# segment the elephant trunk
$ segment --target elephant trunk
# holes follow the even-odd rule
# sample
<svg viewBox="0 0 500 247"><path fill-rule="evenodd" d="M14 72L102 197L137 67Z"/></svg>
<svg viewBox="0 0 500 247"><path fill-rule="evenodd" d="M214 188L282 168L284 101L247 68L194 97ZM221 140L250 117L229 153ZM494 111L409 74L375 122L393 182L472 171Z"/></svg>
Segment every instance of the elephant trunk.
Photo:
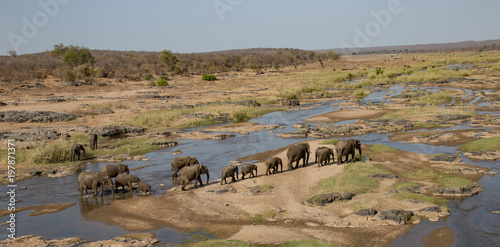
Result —
<svg viewBox="0 0 500 247"><path fill-rule="evenodd" d="M361 162L363 160L362 151L362 150L360 146L358 150L359 150L359 156Z"/></svg>
<svg viewBox="0 0 500 247"><path fill-rule="evenodd" d="M209 182L209 173L207 171L206 175L207 173L207 185Z"/></svg>

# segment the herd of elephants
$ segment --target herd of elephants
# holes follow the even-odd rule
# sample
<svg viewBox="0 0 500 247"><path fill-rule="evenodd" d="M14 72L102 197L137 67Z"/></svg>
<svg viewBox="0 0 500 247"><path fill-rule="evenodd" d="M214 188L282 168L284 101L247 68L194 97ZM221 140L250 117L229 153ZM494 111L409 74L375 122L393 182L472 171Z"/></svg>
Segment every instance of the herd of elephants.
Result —
<svg viewBox="0 0 500 247"><path fill-rule="evenodd" d="M80 196L83 196L83 191L88 197L88 189L92 189L95 197L98 193L103 196L103 186L110 186L113 195L117 192L119 187L122 187L122 193L126 191L125 185L131 192L133 183L137 184L136 193L151 193L151 186L141 180L136 176L130 174L128 165L122 164L105 165L101 170L96 172L88 171L82 172L78 177L78 184ZM172 177L180 176L181 189L185 191L185 186L195 181L194 188L196 188L198 181L202 187L201 174L207 174L207 184L209 181L209 174L207 166L199 164L197 158L188 156L180 156L173 159L171 165L174 172ZM317 148L315 152L315 161L320 167L335 161L335 152L337 155L337 164L342 164L344 155L346 164L350 155L353 162L355 158L355 151L358 150L360 159L362 157L361 142L355 139L340 140L335 147L335 151L331 148L322 146ZM308 164L311 151L309 143L298 143L288 148L286 155L288 160L288 172L297 168L302 159L304 168ZM238 179L238 166L233 164L222 168L221 185L228 182L225 179L231 177L230 184ZM283 172L283 162L281 158L277 157L273 157L265 160L266 168L266 175L278 173L280 167ZM248 174L250 178L257 176L257 165L253 164L246 164L241 167L241 174L242 180ZM85 148L80 144L73 144L70 149L70 160L72 161L76 158L81 159L80 152L85 155ZM97 134L88 134L89 145L92 150L97 148ZM111 182L114 177L115 183ZM293 162L297 163L293 167Z"/></svg>

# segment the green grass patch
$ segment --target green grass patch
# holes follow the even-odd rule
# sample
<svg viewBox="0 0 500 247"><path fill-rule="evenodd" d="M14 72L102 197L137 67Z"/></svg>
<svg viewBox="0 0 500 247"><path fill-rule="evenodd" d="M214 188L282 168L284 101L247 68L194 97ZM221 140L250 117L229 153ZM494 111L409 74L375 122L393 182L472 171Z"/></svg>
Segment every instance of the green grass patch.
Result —
<svg viewBox="0 0 500 247"><path fill-rule="evenodd" d="M416 119L431 118L435 118L439 115L448 114L464 114L473 115L473 113L466 109L452 109L444 108L436 106L428 106L424 107L414 107L396 110L387 113L377 119L387 119L391 120L398 119Z"/></svg>
<svg viewBox="0 0 500 247"><path fill-rule="evenodd" d="M435 105L444 104L452 101L453 97L450 91L440 91L438 92L431 93L426 91L426 95L419 98L418 100L420 103L424 103L427 105Z"/></svg>
<svg viewBox="0 0 500 247"><path fill-rule="evenodd" d="M466 187L471 185L474 184L474 181L467 179L459 177L449 177L441 180L439 182L440 187L452 188L461 187Z"/></svg>
<svg viewBox="0 0 500 247"><path fill-rule="evenodd" d="M393 197L401 200L406 200L410 199L422 201L436 204L440 206L446 206L446 203L450 200L445 200L447 199L433 197L421 194L412 193L408 192L399 192L395 194L394 193Z"/></svg>
<svg viewBox="0 0 500 247"><path fill-rule="evenodd" d="M357 162L353 163L348 163L345 167L343 172L334 176L330 178L320 180L317 186L318 194L324 193L339 192L349 192L357 194L366 193L370 192L379 187L379 181L370 177L371 174L379 173L392 174L387 170L383 169L377 164L370 163L364 162Z"/></svg>
<svg viewBox="0 0 500 247"><path fill-rule="evenodd" d="M337 145L337 144L340 140L341 139L333 138L332 139L328 139L320 143L320 145Z"/></svg>
<svg viewBox="0 0 500 247"><path fill-rule="evenodd" d="M370 151L374 153L400 153L401 151L401 150L394 148L381 144L376 144L370 147Z"/></svg>
<svg viewBox="0 0 500 247"><path fill-rule="evenodd" d="M358 88L360 89L355 89L357 90L353 91L353 96L357 98L363 98L367 96L369 96L364 92L363 88Z"/></svg>
<svg viewBox="0 0 500 247"><path fill-rule="evenodd" d="M414 124L414 125L416 129L427 129L442 128L442 125L438 124L440 123L432 122L418 122Z"/></svg>
<svg viewBox="0 0 500 247"><path fill-rule="evenodd" d="M500 150L500 137L494 137L490 138L487 138L481 139L466 143L459 148L462 151L466 151L470 152L479 151L496 150Z"/></svg>
<svg viewBox="0 0 500 247"><path fill-rule="evenodd" d="M405 188L409 188L415 186L421 186L421 184L414 182L404 182L402 183L398 183L391 186L392 189L397 190Z"/></svg>
<svg viewBox="0 0 500 247"><path fill-rule="evenodd" d="M423 170L416 171L414 172L410 172L403 174L403 176L409 178L417 180L426 181L432 181L436 182L443 179L447 177L445 174L443 174L428 170L429 169L425 169Z"/></svg>
<svg viewBox="0 0 500 247"><path fill-rule="evenodd" d="M260 185L260 190L261 192L265 192L269 190L274 189L275 187L274 185L266 184L262 184L264 185Z"/></svg>

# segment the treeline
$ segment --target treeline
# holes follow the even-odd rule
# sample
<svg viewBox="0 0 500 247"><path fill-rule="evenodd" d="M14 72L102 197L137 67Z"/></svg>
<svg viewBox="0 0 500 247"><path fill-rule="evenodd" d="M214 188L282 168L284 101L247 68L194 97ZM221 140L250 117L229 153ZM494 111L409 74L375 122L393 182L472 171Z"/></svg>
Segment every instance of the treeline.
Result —
<svg viewBox="0 0 500 247"><path fill-rule="evenodd" d="M131 80L136 81L153 79L154 77L179 75L183 76L208 74L249 69L258 72L270 69L277 70L286 66L294 66L314 62L339 59L340 55L332 51L318 52L295 49L253 49L237 50L203 53L173 53L167 49L161 52L119 51L91 50L84 47L74 46L65 46L59 43L50 51L35 54L17 55L13 51L9 51L10 56L0 56L0 80L7 82L19 82L45 78L51 75L66 81L73 81L77 80L90 81L96 78L114 78L120 80Z"/></svg>

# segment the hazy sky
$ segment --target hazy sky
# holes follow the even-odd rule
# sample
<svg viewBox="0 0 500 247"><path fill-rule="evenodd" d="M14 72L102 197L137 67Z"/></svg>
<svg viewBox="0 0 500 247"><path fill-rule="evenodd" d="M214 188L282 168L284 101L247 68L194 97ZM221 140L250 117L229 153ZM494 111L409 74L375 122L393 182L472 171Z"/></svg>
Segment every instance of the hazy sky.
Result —
<svg viewBox="0 0 500 247"><path fill-rule="evenodd" d="M455 42L473 40L500 39L500 0L494 0L220 0L145 0L141 1L117 0L0 0L0 55L6 55L8 50L16 50L18 54L32 53L53 49L53 44L77 45L93 49L116 50L160 51L166 49L181 53L264 47L269 48L296 48L313 50L351 46L360 47Z"/></svg>

